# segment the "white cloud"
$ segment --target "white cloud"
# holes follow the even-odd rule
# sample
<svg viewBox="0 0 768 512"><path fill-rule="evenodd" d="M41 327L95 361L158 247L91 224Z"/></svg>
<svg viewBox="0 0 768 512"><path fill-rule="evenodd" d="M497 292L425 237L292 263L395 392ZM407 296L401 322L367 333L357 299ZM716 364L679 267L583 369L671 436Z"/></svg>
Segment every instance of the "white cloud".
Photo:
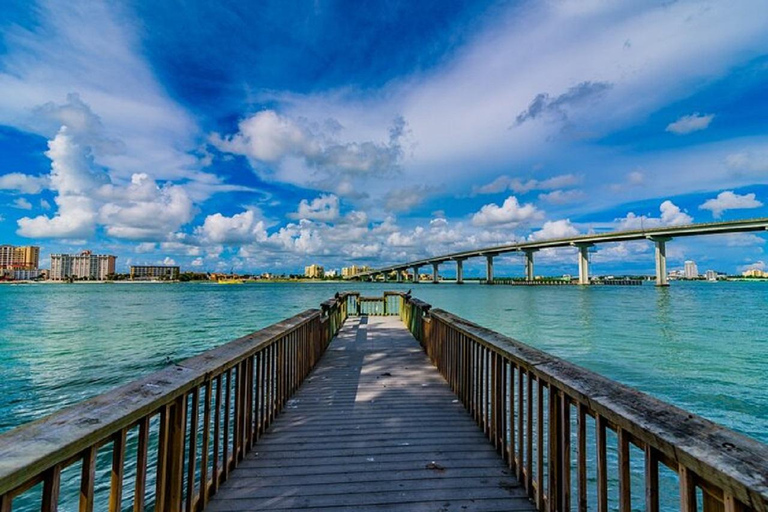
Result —
<svg viewBox="0 0 768 512"><path fill-rule="evenodd" d="M205 264L204 263L203 259L198 257L199 258L196 258L190 262L190 266L197 268L201 267Z"/></svg>
<svg viewBox="0 0 768 512"><path fill-rule="evenodd" d="M570 219L561 219L563 220L549 221L545 222L541 229L530 234L528 240L533 241L566 238L575 236L579 234L579 230L571 223Z"/></svg>
<svg viewBox="0 0 768 512"><path fill-rule="evenodd" d="M585 193L581 190L574 189L570 190L555 190L551 192L538 195L539 200L553 204L567 204L577 202L585 197Z"/></svg>
<svg viewBox="0 0 768 512"><path fill-rule="evenodd" d="M694 114L686 115L671 123L666 127L666 131L678 135L682 135L706 129L715 117L713 114L703 115L695 112Z"/></svg>
<svg viewBox="0 0 768 512"><path fill-rule="evenodd" d="M543 218L543 213L536 208L533 204L529 203L521 205L515 196L509 196L500 207L494 203L485 205L476 213L472 216L472 223L477 226L504 225L511 225L515 226L525 222Z"/></svg>
<svg viewBox="0 0 768 512"><path fill-rule="evenodd" d="M11 205L15 208L25 210L31 210L33 206L32 205L26 198L17 198L15 199L14 199Z"/></svg>
<svg viewBox="0 0 768 512"><path fill-rule="evenodd" d="M79 134L75 133L67 127L62 127L50 142L46 156L51 159L50 187L56 194L57 212L51 217L43 215L33 218L24 217L18 221L18 234L29 238L87 238L93 235L97 225L103 225L108 235L118 238L137 240L161 240L192 220L195 211L194 204L183 186L170 184L160 186L145 173L132 174L130 183L124 186L113 184L106 170L96 165L92 156L92 147L83 142Z"/></svg>
<svg viewBox="0 0 768 512"><path fill-rule="evenodd" d="M431 191L429 187L421 185L390 190L384 197L384 206L386 210L394 212L408 212L423 202Z"/></svg>
<svg viewBox="0 0 768 512"><path fill-rule="evenodd" d="M303 219L310 220L314 220L326 222L332 222L339 218L339 198L331 194L323 194L309 202L305 199L300 202L297 212L290 214L289 217L298 220Z"/></svg>
<svg viewBox="0 0 768 512"><path fill-rule="evenodd" d="M255 210L246 210L244 212L227 217L219 213L207 216L203 224L197 231L207 242L226 244L243 243L252 243L258 241L263 241L267 238L264 220L258 218Z"/></svg>
<svg viewBox="0 0 768 512"><path fill-rule="evenodd" d="M625 218L615 219L617 223L617 229L621 231L626 230L634 230L666 226L692 224L693 218L682 210L670 200L666 200L661 203L659 210L661 214L658 218L641 215L641 217L630 211Z"/></svg>
<svg viewBox="0 0 768 512"><path fill-rule="evenodd" d="M173 259L169 257L165 257L162 263L163 265L168 266L174 266L176 265L176 261Z"/></svg>
<svg viewBox="0 0 768 512"><path fill-rule="evenodd" d="M151 253L155 251L157 247L157 244L153 242L144 242L137 245L134 251L139 254Z"/></svg>
<svg viewBox="0 0 768 512"><path fill-rule="evenodd" d="M501 193L508 190L520 194L524 194L536 190L552 190L574 186L582 181L583 176L571 174L563 174L541 180L533 179L529 179L524 181L518 178L514 178L504 175L498 177L486 185L473 187L472 192L473 195Z"/></svg>
<svg viewBox="0 0 768 512"><path fill-rule="evenodd" d="M732 191L723 191L715 198L709 199L699 206L699 209L711 211L714 218L719 218L724 211L736 209L750 209L762 207L763 203L756 199L755 193L750 193L742 195L737 194Z"/></svg>
<svg viewBox="0 0 768 512"><path fill-rule="evenodd" d="M48 185L48 179L43 176L36 176L19 173L9 173L4 175L0 176L0 190L6 190L18 192L26 194L37 194Z"/></svg>
<svg viewBox="0 0 768 512"><path fill-rule="evenodd" d="M754 151L740 151L726 155L725 162L727 166L737 172L751 172L762 173L768 171L768 151L761 149Z"/></svg>
<svg viewBox="0 0 768 512"><path fill-rule="evenodd" d="M237 133L227 136L212 134L208 140L222 152L247 156L252 162L254 169L264 176L300 185L321 185L325 188L336 187L340 177L346 177L344 187L335 189L343 193L345 189L354 189L349 180L373 177L381 178L399 172L403 153L401 142L406 130L403 118L396 118L385 142L363 141L346 141L339 138L344 128L336 121L329 120L322 126L310 123L302 118L296 119L266 109L240 121Z"/></svg>

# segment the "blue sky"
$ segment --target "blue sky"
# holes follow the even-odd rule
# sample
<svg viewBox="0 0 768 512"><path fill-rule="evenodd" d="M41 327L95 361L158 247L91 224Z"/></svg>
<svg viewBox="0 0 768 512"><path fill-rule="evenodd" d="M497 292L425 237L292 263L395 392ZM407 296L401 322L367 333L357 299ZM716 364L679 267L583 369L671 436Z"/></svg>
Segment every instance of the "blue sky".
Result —
<svg viewBox="0 0 768 512"><path fill-rule="evenodd" d="M0 243L41 245L43 254L88 249L117 255L121 271L132 263L174 262L192 270L295 271L314 261L335 269L351 263L378 265L511 241L638 227L768 216L768 22L761 2L606 2L602 1L516 2L431 0L372 2L333 1L201 2L9 1L0 16ZM730 272L766 265L764 233L672 241L667 248L672 269L693 258L701 267ZM643 242L605 245L592 255L594 273L652 272L652 246ZM575 273L575 257L568 249L537 254L538 273ZM500 274L521 275L521 257L512 255L497 263ZM483 262L468 262L467 275L480 274Z"/></svg>

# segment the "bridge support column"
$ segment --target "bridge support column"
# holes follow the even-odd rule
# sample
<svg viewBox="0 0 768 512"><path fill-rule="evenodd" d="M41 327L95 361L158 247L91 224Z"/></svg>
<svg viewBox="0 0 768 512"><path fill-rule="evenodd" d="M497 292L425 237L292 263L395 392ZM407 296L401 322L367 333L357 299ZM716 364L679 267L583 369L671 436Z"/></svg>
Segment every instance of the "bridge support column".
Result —
<svg viewBox="0 0 768 512"><path fill-rule="evenodd" d="M419 283L419 267L413 267L413 283L415 284Z"/></svg>
<svg viewBox="0 0 768 512"><path fill-rule="evenodd" d="M433 284L437 284L439 281L439 263L433 263L432 282Z"/></svg>
<svg viewBox="0 0 768 512"><path fill-rule="evenodd" d="M656 286L662 287L669 286L667 277L666 262L666 242L672 238L666 237L652 237L650 238L655 244Z"/></svg>
<svg viewBox="0 0 768 512"><path fill-rule="evenodd" d="M593 244L586 243L588 244L574 244L579 250L578 256L579 276L578 285L590 285L589 270L589 265L588 250Z"/></svg>
<svg viewBox="0 0 768 512"><path fill-rule="evenodd" d="M534 253L537 252L537 249L524 249L525 257L525 273L526 281L534 281Z"/></svg>
<svg viewBox="0 0 768 512"><path fill-rule="evenodd" d="M403 274L402 276L403 270L401 269L397 269L396 272L396 279L398 283L402 283L403 281Z"/></svg>
<svg viewBox="0 0 768 512"><path fill-rule="evenodd" d="M456 261L457 267L456 280L457 284L462 284L464 283L463 274L463 259L457 259Z"/></svg>
<svg viewBox="0 0 768 512"><path fill-rule="evenodd" d="M494 272L493 261L494 255L487 255L486 258L487 259L486 264L486 284L493 284L494 276Z"/></svg>

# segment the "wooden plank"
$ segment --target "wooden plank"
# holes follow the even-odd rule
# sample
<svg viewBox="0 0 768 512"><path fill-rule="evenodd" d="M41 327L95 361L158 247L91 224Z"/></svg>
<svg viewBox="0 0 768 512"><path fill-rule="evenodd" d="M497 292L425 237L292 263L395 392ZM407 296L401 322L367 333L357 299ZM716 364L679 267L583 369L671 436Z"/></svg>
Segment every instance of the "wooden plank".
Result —
<svg viewBox="0 0 768 512"><path fill-rule="evenodd" d="M680 512L697 512L697 504L695 478L694 472L682 465L678 468L679 482L680 508Z"/></svg>
<svg viewBox="0 0 768 512"><path fill-rule="evenodd" d="M659 466L658 453L655 448L646 445L645 452L645 492L646 512L659 512Z"/></svg>
<svg viewBox="0 0 768 512"><path fill-rule="evenodd" d="M213 440L212 463L212 474L211 495L215 494L219 489L220 473L222 466L219 461L220 450L221 428L222 388L222 375L218 375L215 380L216 390L214 408L214 425Z"/></svg>
<svg viewBox="0 0 768 512"><path fill-rule="evenodd" d="M225 377L226 383L224 387L223 431L222 448L222 466L221 477L222 481L227 481L230 468L230 426L232 385L232 371L231 369L226 372Z"/></svg>
<svg viewBox="0 0 768 512"><path fill-rule="evenodd" d="M134 501L133 508L134 512L142 512L145 510L146 488L146 482L148 466L148 453L150 429L150 417L148 416L140 421L138 425L139 428L138 433L136 463L136 474L134 486Z"/></svg>
<svg viewBox="0 0 768 512"><path fill-rule="evenodd" d="M165 508L169 512L174 512L180 510L182 506L183 484L184 453L187 407L187 398L185 394L176 399L170 410L169 419L167 477Z"/></svg>
<svg viewBox="0 0 768 512"><path fill-rule="evenodd" d="M208 380L205 385L205 389L203 411L203 432L201 452L200 473L200 497L197 503L196 510L202 510L205 506L209 499L208 470L210 462L209 458L210 446L211 425L212 391L213 380Z"/></svg>
<svg viewBox="0 0 768 512"><path fill-rule="evenodd" d="M631 491L630 468L629 435L625 430L619 428L617 433L618 435L618 450L619 494L619 504L620 512L631 512Z"/></svg>
<svg viewBox="0 0 768 512"><path fill-rule="evenodd" d="M56 512L58 509L58 505L60 492L61 466L56 465L45 472L42 495L41 512Z"/></svg>
<svg viewBox="0 0 768 512"><path fill-rule="evenodd" d="M537 457L536 498L536 505L538 510L544 510L544 411L544 401L545 385L541 380L537 378L538 385L537 396Z"/></svg>
<svg viewBox="0 0 768 512"><path fill-rule="evenodd" d="M124 472L125 462L126 430L122 430L113 437L112 462L110 484L109 512L120 512L122 509L122 501Z"/></svg>
<svg viewBox="0 0 768 512"><path fill-rule="evenodd" d="M10 493L0 496L0 512L12 512L12 506L13 498Z"/></svg>
<svg viewBox="0 0 768 512"><path fill-rule="evenodd" d="M96 469L96 456L97 448L93 446L85 450L83 454L81 473L79 501L79 512L93 512L94 506L95 473Z"/></svg>
<svg viewBox="0 0 768 512"><path fill-rule="evenodd" d="M160 424L158 438L158 451L156 469L155 509L155 510L161 512L166 510L166 500L167 496L166 492L168 481L168 460L169 452L170 412L171 406L170 404L163 407L160 412Z"/></svg>
<svg viewBox="0 0 768 512"><path fill-rule="evenodd" d="M586 426L587 420L586 407L583 403L578 403L577 408L577 441L578 445L577 452L577 477L578 485L577 506L578 512L587 512L588 508L587 490L589 477L587 473L587 433Z"/></svg>
<svg viewBox="0 0 768 512"><path fill-rule="evenodd" d="M598 512L608 512L608 502L607 498L608 492L607 457L606 436L607 433L605 419L598 414L595 418L596 438L597 464L597 500Z"/></svg>
<svg viewBox="0 0 768 512"><path fill-rule="evenodd" d="M561 461L560 465L562 477L561 486L561 509L565 511L570 511L571 475L571 412L570 399L565 393L560 393L560 432L559 449Z"/></svg>
<svg viewBox="0 0 768 512"><path fill-rule="evenodd" d="M188 512L193 512L195 502L197 497L196 480L197 456L197 445L199 412L199 393L201 389L197 388L192 391L191 417L189 419L190 428L189 437L187 463L187 486L185 496L185 510ZM201 482L201 489L204 485Z"/></svg>

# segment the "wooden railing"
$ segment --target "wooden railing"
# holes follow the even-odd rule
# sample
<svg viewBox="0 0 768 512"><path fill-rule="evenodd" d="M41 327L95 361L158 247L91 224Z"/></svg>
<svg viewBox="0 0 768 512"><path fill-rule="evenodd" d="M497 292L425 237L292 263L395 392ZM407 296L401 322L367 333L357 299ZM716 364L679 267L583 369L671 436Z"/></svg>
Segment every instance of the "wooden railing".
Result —
<svg viewBox="0 0 768 512"><path fill-rule="evenodd" d="M359 293L350 293L346 294L356 297L357 305L356 314L360 315L381 316L395 316L400 314L400 302L402 293L398 292L384 292L383 297L364 297L359 295Z"/></svg>
<svg viewBox="0 0 768 512"><path fill-rule="evenodd" d="M0 435L0 512L10 512L15 505L25 509L37 508L45 512L57 511L62 493L67 494L69 510L79 501L79 511L107 510L117 512L128 507L136 512L149 508L159 512L200 511L269 426L323 354L330 340L346 319L350 298L345 294L323 303L323 311L310 310L50 416ZM125 488L125 482L133 482L131 488Z"/></svg>
<svg viewBox="0 0 768 512"><path fill-rule="evenodd" d="M403 295L400 315L444 377L516 475L539 511L634 510L644 509L649 512L677 508L684 511L768 511L768 446L681 409L441 310L431 310L429 305Z"/></svg>

